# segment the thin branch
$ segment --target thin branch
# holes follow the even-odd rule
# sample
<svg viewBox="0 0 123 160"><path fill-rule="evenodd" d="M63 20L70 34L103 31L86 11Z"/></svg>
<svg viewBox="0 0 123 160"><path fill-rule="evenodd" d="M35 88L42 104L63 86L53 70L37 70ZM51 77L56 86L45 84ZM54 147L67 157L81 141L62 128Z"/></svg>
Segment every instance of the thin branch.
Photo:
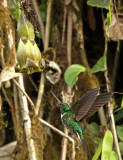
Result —
<svg viewBox="0 0 123 160"><path fill-rule="evenodd" d="M30 160L37 160L36 155L35 147L33 137L32 139L31 126L31 120L29 116L29 112L28 107L26 96L24 95L22 91L19 90L19 97L21 108L21 112L23 120L23 121L25 132L27 145L29 157ZM23 91L25 91L24 86L23 80L23 76L21 74L19 77L19 85L21 86L20 89L21 87Z"/></svg>
<svg viewBox="0 0 123 160"><path fill-rule="evenodd" d="M38 91L38 87L37 86L33 80L31 76L28 77L35 90L36 91Z"/></svg>
<svg viewBox="0 0 123 160"><path fill-rule="evenodd" d="M45 51L48 47L49 43L49 33L50 27L51 15L52 1L53 0L49 0L48 3L47 11L46 26L45 38L44 49ZM36 104L36 114L38 115L40 110L41 102L42 104L42 99L44 91L45 76L43 72L41 75L40 81L39 88L38 96ZM41 88L41 92L40 90Z"/></svg>
<svg viewBox="0 0 123 160"><path fill-rule="evenodd" d="M34 110L35 110L35 106L31 99L30 98L27 94L22 88L18 82L14 79L12 79L13 81L16 85L23 93L26 97Z"/></svg>
<svg viewBox="0 0 123 160"><path fill-rule="evenodd" d="M44 46L45 40L45 30L42 18L41 14L38 7L37 0L32 0L33 6L37 15L38 21L40 25L41 35L42 33L42 40Z"/></svg>
<svg viewBox="0 0 123 160"><path fill-rule="evenodd" d="M114 144L118 155L118 159L121 160L122 160L122 159L119 146L118 141L116 130L114 118L113 111L113 99L111 99L111 100L108 104L108 110L111 121L111 128L114 138ZM108 75L108 70L106 70L104 73L104 75L106 82L107 91L110 92L111 90L111 85ZM105 39L105 49L104 53L106 56L108 52L107 51L107 39ZM107 69L107 64L106 63L106 67Z"/></svg>
<svg viewBox="0 0 123 160"><path fill-rule="evenodd" d="M39 88L38 95L36 103L36 110L35 111L36 115L38 115L40 110L40 107L42 100L44 89L44 84L45 76L43 72L41 75L41 76Z"/></svg>
<svg viewBox="0 0 123 160"><path fill-rule="evenodd" d="M74 139L69 136L55 127L43 120L44 119L38 118L41 123L42 123L53 130L53 131L66 138L71 142L74 143Z"/></svg>

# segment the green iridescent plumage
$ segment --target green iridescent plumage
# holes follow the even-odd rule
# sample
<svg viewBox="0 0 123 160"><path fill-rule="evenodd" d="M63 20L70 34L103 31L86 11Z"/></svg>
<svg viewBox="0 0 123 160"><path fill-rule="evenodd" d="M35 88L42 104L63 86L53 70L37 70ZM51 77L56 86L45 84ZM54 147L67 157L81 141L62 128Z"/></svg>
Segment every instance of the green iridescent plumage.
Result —
<svg viewBox="0 0 123 160"><path fill-rule="evenodd" d="M66 128L70 130L72 133L76 134L80 141L82 145L84 152L86 152L86 148L85 148L83 132L81 127L79 123L77 122L83 120L84 118L89 117L95 113L101 107L105 105L105 103L107 103L113 94L112 92L107 92L100 95L98 95L99 89L100 88L95 88L86 94L70 108L68 104L64 103L63 103L51 92L53 95L58 101L60 105L61 117L62 122Z"/></svg>

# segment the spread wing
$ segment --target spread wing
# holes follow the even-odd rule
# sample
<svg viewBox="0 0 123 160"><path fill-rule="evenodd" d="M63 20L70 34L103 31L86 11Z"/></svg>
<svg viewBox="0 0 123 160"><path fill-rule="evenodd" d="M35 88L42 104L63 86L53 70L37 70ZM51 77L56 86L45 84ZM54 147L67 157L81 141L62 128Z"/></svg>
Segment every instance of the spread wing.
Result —
<svg viewBox="0 0 123 160"><path fill-rule="evenodd" d="M113 92L107 92L105 93L104 93L100 95L98 95L96 99L89 110L86 115L86 118L91 116L96 112L108 102L113 94Z"/></svg>
<svg viewBox="0 0 123 160"><path fill-rule="evenodd" d="M96 88L90 91L81 98L80 99L79 101L78 101L72 106L71 111L74 110L75 115L75 119L76 121L80 121L81 119L85 117L92 105L97 97L98 91L99 93L100 88Z"/></svg>

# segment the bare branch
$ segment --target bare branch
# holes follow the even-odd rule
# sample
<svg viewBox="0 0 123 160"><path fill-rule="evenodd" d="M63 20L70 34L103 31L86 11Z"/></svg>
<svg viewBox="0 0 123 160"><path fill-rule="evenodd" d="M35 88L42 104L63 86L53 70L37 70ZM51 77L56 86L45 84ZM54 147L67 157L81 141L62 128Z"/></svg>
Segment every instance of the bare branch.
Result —
<svg viewBox="0 0 123 160"><path fill-rule="evenodd" d="M74 143L74 139L69 136L63 132L58 129L47 122L40 118L38 118L40 122L47 126L48 127L50 127L53 131L66 138L71 142Z"/></svg>
<svg viewBox="0 0 123 160"><path fill-rule="evenodd" d="M29 157L30 160L37 160L36 155L35 147L34 142L33 138L32 140L31 125L31 119L30 121L28 106L26 97L23 93L23 92L19 90L19 97L21 108L21 112L23 120L25 132L27 145ZM24 86L23 79L22 75L20 76L19 77L19 85L21 86L20 89L21 87L23 91L25 91Z"/></svg>
<svg viewBox="0 0 123 160"><path fill-rule="evenodd" d="M41 76L39 88L38 95L36 103L36 115L38 115L40 110L40 107L42 100L44 89L44 84L45 76L43 72L41 75Z"/></svg>

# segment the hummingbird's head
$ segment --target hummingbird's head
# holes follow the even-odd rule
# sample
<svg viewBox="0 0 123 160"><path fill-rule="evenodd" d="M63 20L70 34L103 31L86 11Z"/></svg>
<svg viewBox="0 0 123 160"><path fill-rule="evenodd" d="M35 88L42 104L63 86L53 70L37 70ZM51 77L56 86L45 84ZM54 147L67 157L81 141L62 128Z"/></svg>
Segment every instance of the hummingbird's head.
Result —
<svg viewBox="0 0 123 160"><path fill-rule="evenodd" d="M61 110L61 112L67 112L70 108L68 104L66 103L62 103L60 104Z"/></svg>
<svg viewBox="0 0 123 160"><path fill-rule="evenodd" d="M69 110L70 108L68 104L66 103L62 103L51 91L52 94L56 99L60 105L61 111L61 112L65 112Z"/></svg>

